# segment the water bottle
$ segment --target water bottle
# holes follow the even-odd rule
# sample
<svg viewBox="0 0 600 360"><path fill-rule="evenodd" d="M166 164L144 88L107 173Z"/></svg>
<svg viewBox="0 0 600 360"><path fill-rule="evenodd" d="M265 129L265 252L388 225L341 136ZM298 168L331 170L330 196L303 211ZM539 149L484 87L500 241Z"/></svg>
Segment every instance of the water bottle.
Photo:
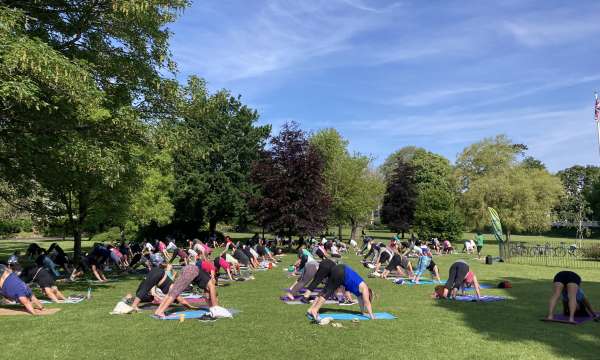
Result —
<svg viewBox="0 0 600 360"><path fill-rule="evenodd" d="M87 300L91 300L91 287L88 287L87 294Z"/></svg>

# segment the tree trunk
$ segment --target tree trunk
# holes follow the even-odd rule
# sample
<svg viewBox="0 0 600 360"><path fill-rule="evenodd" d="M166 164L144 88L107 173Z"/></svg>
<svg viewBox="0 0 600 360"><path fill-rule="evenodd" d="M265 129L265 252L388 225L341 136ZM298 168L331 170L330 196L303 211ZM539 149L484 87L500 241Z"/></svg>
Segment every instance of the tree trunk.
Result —
<svg viewBox="0 0 600 360"><path fill-rule="evenodd" d="M209 236L210 236L214 235L216 230L217 220L213 218L209 220Z"/></svg>
<svg viewBox="0 0 600 360"><path fill-rule="evenodd" d="M401 235L401 239L404 239L405 235L405 231L403 229L401 232L402 237Z"/></svg>
<svg viewBox="0 0 600 360"><path fill-rule="evenodd" d="M340 224L342 223L338 224L338 238L341 243L342 239L342 224Z"/></svg>

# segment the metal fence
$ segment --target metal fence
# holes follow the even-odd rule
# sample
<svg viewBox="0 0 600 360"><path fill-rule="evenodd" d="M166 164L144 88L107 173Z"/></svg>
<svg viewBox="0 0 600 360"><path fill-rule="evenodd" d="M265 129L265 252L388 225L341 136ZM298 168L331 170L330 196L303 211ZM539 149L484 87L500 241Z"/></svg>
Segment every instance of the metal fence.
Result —
<svg viewBox="0 0 600 360"><path fill-rule="evenodd" d="M554 242L546 242L542 244L536 244L529 242L512 241L504 245L504 257L510 263L533 265L551 266L565 268L600 268L600 242L580 241L575 240L571 242L558 241Z"/></svg>

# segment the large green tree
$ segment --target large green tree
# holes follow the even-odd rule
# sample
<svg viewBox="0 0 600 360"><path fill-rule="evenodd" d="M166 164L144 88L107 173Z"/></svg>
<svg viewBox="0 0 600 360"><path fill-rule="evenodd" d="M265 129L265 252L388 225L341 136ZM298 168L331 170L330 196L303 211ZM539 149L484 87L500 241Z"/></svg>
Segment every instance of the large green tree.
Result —
<svg viewBox="0 0 600 360"><path fill-rule="evenodd" d="M140 161L137 155L145 144L143 119L155 119L162 109L163 101L156 101L163 93L161 69L171 67L167 43L169 32L165 26L187 2L183 1L44 1L4 1L0 9L0 97L3 105L0 111L0 173L3 178L3 197L7 199L27 199L26 204L19 204L37 213L53 216L65 215L73 230L76 257L81 253L81 230L87 219L98 219L100 213L110 214L125 213L123 202L139 183L137 171Z"/></svg>
<svg viewBox="0 0 600 360"><path fill-rule="evenodd" d="M341 230L343 225L351 224L351 238L355 238L358 227L362 225L369 220L370 216L380 203L383 192L383 183L381 178L374 172L370 170L370 158L359 154L350 154L347 148L348 142L334 129L329 128L318 131L310 139L311 145L318 149L324 161L324 169L323 174L327 191L331 200L330 219L332 223L338 225L338 234L341 240Z"/></svg>
<svg viewBox="0 0 600 360"><path fill-rule="evenodd" d="M419 147L413 146L406 146L389 155L379 169L383 176L386 182L389 182L394 175L396 168L400 162L406 163L412 160L415 154L419 150L425 150Z"/></svg>
<svg viewBox="0 0 600 360"><path fill-rule="evenodd" d="M458 157L456 172L460 180L462 197L462 207L468 224L473 228L481 229L489 223L488 207L493 207L498 211L501 221L509 239L512 232L517 231L525 231L538 232L549 229L553 219L553 210L564 192L560 180L543 169L529 166L527 162L523 165L520 160L526 148L522 145L512 143L506 136L499 136L495 138L487 138L466 148Z"/></svg>
<svg viewBox="0 0 600 360"><path fill-rule="evenodd" d="M183 101L180 119L176 122L177 142L174 148L175 186L176 220L190 224L189 229L199 228L206 220L209 225L209 232L214 232L218 222L232 220L237 214L244 213L253 192L250 176L252 162L257 159L270 132L270 126L257 126L258 113L242 103L240 99L223 90L209 96L204 82L192 76L183 90Z"/></svg>
<svg viewBox="0 0 600 360"><path fill-rule="evenodd" d="M422 238L437 237L448 238L453 240L461 238L463 227L463 219L458 206L458 193L452 167L449 161L442 156L425 150L417 150L410 161L414 171L414 179L417 195L413 224L413 228Z"/></svg>

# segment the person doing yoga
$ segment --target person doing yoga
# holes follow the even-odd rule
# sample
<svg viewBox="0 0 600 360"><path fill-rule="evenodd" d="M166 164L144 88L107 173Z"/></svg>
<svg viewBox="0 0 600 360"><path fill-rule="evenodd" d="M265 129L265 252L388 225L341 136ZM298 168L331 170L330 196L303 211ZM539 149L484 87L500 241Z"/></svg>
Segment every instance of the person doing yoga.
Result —
<svg viewBox="0 0 600 360"><path fill-rule="evenodd" d="M27 284L20 279L19 277L5 266L0 264L0 295L10 300L17 301L22 304L29 313L33 315L39 314L45 308L35 296Z"/></svg>
<svg viewBox="0 0 600 360"><path fill-rule="evenodd" d="M479 300L481 296L481 291L479 283L474 273L470 269L468 264L463 260L458 260L452 264L449 270L448 280L445 285L442 292L438 297L447 298L455 298L459 289L462 291L466 288L473 286L475 290L477 300Z"/></svg>
<svg viewBox="0 0 600 360"><path fill-rule="evenodd" d="M22 270L20 277L23 282L28 283L32 282L37 284L42 291L45 296L49 299L54 302L58 302L63 301L67 298L63 295L55 284L55 279L49 270L43 267L36 265L30 265Z"/></svg>
<svg viewBox="0 0 600 360"><path fill-rule="evenodd" d="M218 306L218 302L215 279L207 272L203 269L203 263L206 261L198 261L194 264L191 264L183 267L179 273L177 278L174 282L169 291L154 314L159 317L165 317L165 311L180 295L184 291L192 284L197 286L208 294L210 307ZM211 263L212 267L215 266Z"/></svg>
<svg viewBox="0 0 600 360"><path fill-rule="evenodd" d="M372 303L373 293L358 273L348 266L344 264L338 264L333 267L328 275L328 280L324 289L319 295L308 310L307 315L316 321L320 322L319 310L330 296L334 295L338 288L344 287L345 291L352 293L358 298L359 303L362 313L371 319L375 319L372 309Z"/></svg>
<svg viewBox="0 0 600 360"><path fill-rule="evenodd" d="M571 271L561 271L556 274L553 280L553 293L549 302L548 320L553 320L555 308L559 299L562 298L564 315L569 316L569 322L575 323L574 316L588 316L594 318L594 321L599 321L600 319L594 311L589 301L586 297L581 288L581 279L579 275Z"/></svg>

